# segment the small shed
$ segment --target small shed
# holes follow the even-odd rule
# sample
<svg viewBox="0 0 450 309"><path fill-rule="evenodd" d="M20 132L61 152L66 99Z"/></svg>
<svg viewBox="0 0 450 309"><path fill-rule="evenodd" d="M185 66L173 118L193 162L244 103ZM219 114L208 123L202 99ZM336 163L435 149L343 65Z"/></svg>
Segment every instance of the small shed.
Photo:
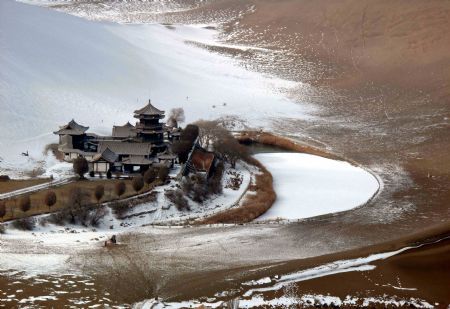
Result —
<svg viewBox="0 0 450 309"><path fill-rule="evenodd" d="M207 151L201 148L197 148L193 150L193 151L187 163L187 174L192 173L205 173L207 177L211 176L213 170L215 159L215 153Z"/></svg>

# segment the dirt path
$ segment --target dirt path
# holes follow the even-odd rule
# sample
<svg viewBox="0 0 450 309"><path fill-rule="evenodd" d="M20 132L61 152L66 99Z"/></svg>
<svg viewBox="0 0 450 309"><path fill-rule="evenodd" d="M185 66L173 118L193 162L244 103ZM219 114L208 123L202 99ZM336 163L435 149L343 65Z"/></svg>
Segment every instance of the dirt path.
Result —
<svg viewBox="0 0 450 309"><path fill-rule="evenodd" d="M1 194L0 195L0 200L5 199L7 199L25 194L28 194L47 189L53 187L55 187L70 183L74 181L73 179L69 178L65 178L56 180L50 182L37 185L20 189L13 191Z"/></svg>

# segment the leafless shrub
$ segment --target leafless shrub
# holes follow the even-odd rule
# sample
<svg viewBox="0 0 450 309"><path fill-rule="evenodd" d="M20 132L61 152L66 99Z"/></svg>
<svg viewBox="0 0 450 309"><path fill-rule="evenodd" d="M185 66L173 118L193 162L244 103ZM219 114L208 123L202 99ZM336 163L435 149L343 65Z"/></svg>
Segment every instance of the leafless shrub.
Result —
<svg viewBox="0 0 450 309"><path fill-rule="evenodd" d="M10 177L7 175L0 175L0 182L5 182L10 180Z"/></svg>
<svg viewBox="0 0 450 309"><path fill-rule="evenodd" d="M6 203L4 201L0 201L0 217L2 220L3 223L3 219L6 214Z"/></svg>
<svg viewBox="0 0 450 309"><path fill-rule="evenodd" d="M179 160L181 163L185 163L187 160L190 152L192 148L193 144L191 141L179 140L181 141L175 141L172 145L172 152L178 156Z"/></svg>
<svg viewBox="0 0 450 309"><path fill-rule="evenodd" d="M148 185L155 181L157 176L157 172L155 168L150 167L144 174L144 182Z"/></svg>
<svg viewBox="0 0 450 309"><path fill-rule="evenodd" d="M224 160L230 163L234 169L236 162L240 159L245 160L249 156L246 148L239 143L229 131L224 128L216 121L209 121L201 120L195 123L199 126L199 141L201 146L207 149L211 146L213 147L215 152Z"/></svg>
<svg viewBox="0 0 450 309"><path fill-rule="evenodd" d="M276 194L273 188L273 179L271 173L256 159L249 157L248 162L256 166L258 166L262 173L257 175L255 184L252 186L252 190L257 192L256 194L248 195L240 207L231 209L212 216L202 221L203 224L228 223L241 223L250 222L264 213L272 206L276 198Z"/></svg>
<svg viewBox="0 0 450 309"><path fill-rule="evenodd" d="M20 230L29 231L34 230L34 229L36 225L36 221L34 218L30 217L26 218L25 218L13 221L12 226L17 229Z"/></svg>
<svg viewBox="0 0 450 309"><path fill-rule="evenodd" d="M172 127L176 128L180 125L179 124L185 121L185 116L184 109L180 107L181 108L174 108L170 110L169 116L167 121L167 125Z"/></svg>
<svg viewBox="0 0 450 309"><path fill-rule="evenodd" d="M105 188L104 185L100 184L96 186L94 192L94 196L98 204L100 201L103 197L105 192Z"/></svg>
<svg viewBox="0 0 450 309"><path fill-rule="evenodd" d="M57 201L57 197L55 192L53 191L48 191L45 196L44 199L44 204L48 206L50 211L50 208L55 205Z"/></svg>
<svg viewBox="0 0 450 309"><path fill-rule="evenodd" d="M35 178L44 174L45 173L45 169L42 167L37 167L33 169L25 172L25 175L32 178Z"/></svg>
<svg viewBox="0 0 450 309"><path fill-rule="evenodd" d="M143 177L139 175L140 176L135 176L132 180L132 186L136 193L138 193L144 186L144 182Z"/></svg>
<svg viewBox="0 0 450 309"><path fill-rule="evenodd" d="M152 193L146 195L137 197L129 200L119 200L109 203L109 205L114 212L116 216L116 217L120 218L124 216L127 212L130 209L136 205L138 205L144 203L148 203L156 201L156 192L150 192Z"/></svg>
<svg viewBox="0 0 450 309"><path fill-rule="evenodd" d="M88 211L89 211L87 206L89 202L89 193L79 187L75 187L70 190L69 195L66 206L64 210L67 214L70 219L69 220L72 224L78 223L85 224L86 220L88 216Z"/></svg>
<svg viewBox="0 0 450 309"><path fill-rule="evenodd" d="M243 177L241 173L234 171L228 171L227 173L230 177L228 178L227 183L225 187L234 190L239 190L240 187L243 181Z"/></svg>
<svg viewBox="0 0 450 309"><path fill-rule="evenodd" d="M188 200L185 198L183 192L179 189L175 189L177 190L167 190L165 193L166 198L173 203L178 210L182 210L187 209L185 210L190 210L189 203L188 205Z"/></svg>
<svg viewBox="0 0 450 309"><path fill-rule="evenodd" d="M63 225L65 224L67 217L67 212L64 210L57 212L52 214L46 218L46 220L47 222L62 226Z"/></svg>
<svg viewBox="0 0 450 309"><path fill-rule="evenodd" d="M222 179L224 170L224 166L223 162L219 162L215 168L211 177L208 181L208 192L211 194L218 194L222 193L223 186L222 185Z"/></svg>
<svg viewBox="0 0 450 309"><path fill-rule="evenodd" d="M31 200L29 195L27 195L23 197L19 200L19 206L21 210L25 213L30 210L31 206Z"/></svg>
<svg viewBox="0 0 450 309"><path fill-rule="evenodd" d="M122 181L115 184L114 190L116 194L119 198L126 192L126 184Z"/></svg>
<svg viewBox="0 0 450 309"><path fill-rule="evenodd" d="M166 181L169 174L169 168L165 166L161 166L163 167L160 167L158 173L158 177L160 180L160 181L164 183Z"/></svg>
<svg viewBox="0 0 450 309"><path fill-rule="evenodd" d="M180 135L180 139L183 141L187 141L191 142L191 144L196 140L199 135L199 128L197 125L193 124L189 124L181 131Z"/></svg>
<svg viewBox="0 0 450 309"><path fill-rule="evenodd" d="M0 224L0 234L5 234L6 232L6 225L4 224Z"/></svg>
<svg viewBox="0 0 450 309"><path fill-rule="evenodd" d="M73 168L74 172L78 175L80 179L84 179L85 178L84 175L85 174L89 171L89 168L88 163L86 159L82 157L79 157L75 159L73 163Z"/></svg>
<svg viewBox="0 0 450 309"><path fill-rule="evenodd" d="M106 208L102 206L103 207L95 207L94 209L90 210L88 217L88 220L91 226L98 226L99 221L107 214L107 212Z"/></svg>
<svg viewBox="0 0 450 309"><path fill-rule="evenodd" d="M206 177L200 174L195 174L190 177L193 183L192 189L190 193L191 199L199 203L202 203L207 199L208 195L208 191Z"/></svg>

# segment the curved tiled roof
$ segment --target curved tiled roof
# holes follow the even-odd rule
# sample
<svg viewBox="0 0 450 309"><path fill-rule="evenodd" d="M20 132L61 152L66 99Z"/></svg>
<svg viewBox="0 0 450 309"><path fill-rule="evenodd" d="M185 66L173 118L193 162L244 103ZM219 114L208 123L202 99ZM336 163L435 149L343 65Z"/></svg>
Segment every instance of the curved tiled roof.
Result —
<svg viewBox="0 0 450 309"><path fill-rule="evenodd" d="M151 100L149 100L148 104L142 108L134 111L135 114L138 115L164 115L165 112L158 109L151 104Z"/></svg>
<svg viewBox="0 0 450 309"><path fill-rule="evenodd" d="M76 135L80 135L85 133L89 128L90 127L79 125L73 118L68 124L61 126L59 130L54 132L54 134L65 135L63 134Z"/></svg>
<svg viewBox="0 0 450 309"><path fill-rule="evenodd" d="M134 137L136 136L136 132L134 131L135 127L131 124L128 121L125 125L121 126L113 126L112 136L115 137L121 138Z"/></svg>
<svg viewBox="0 0 450 309"><path fill-rule="evenodd" d="M107 148L108 148L115 153L119 155L134 155L143 156L151 154L151 147L152 147L151 143L142 143L119 141L101 141L98 146L99 152L103 152Z"/></svg>
<svg viewBox="0 0 450 309"><path fill-rule="evenodd" d="M113 163L117 161L119 156L114 152L107 147L102 151L104 152L99 153L93 157L93 162L100 161L98 160L102 159L110 163Z"/></svg>

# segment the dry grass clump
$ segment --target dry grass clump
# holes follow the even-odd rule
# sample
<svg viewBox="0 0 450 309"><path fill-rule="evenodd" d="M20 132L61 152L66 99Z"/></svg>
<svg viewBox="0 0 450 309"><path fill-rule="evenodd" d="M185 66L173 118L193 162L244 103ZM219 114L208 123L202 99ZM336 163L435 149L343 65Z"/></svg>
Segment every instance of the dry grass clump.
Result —
<svg viewBox="0 0 450 309"><path fill-rule="evenodd" d="M132 199L126 200L118 200L112 201L109 205L113 210L117 218L122 219L130 209L137 205L145 203L155 202L157 197L157 192L153 191L149 194L137 197ZM155 186L160 184L158 182Z"/></svg>
<svg viewBox="0 0 450 309"><path fill-rule="evenodd" d="M266 145L278 147L287 150L305 153L321 156L327 158L333 159L342 160L340 157L310 146L300 144L290 139L283 137L274 135L270 133L264 132L260 132L248 131L236 137L241 143L246 144L258 143Z"/></svg>
<svg viewBox="0 0 450 309"><path fill-rule="evenodd" d="M273 188L273 178L271 174L260 162L253 158L248 158L247 162L258 167L262 173L255 176L255 183L251 184L249 190L256 192L256 194L248 195L245 199L240 207L231 209L214 215L200 222L203 224L232 223L246 223L255 219L263 214L272 206L276 199L276 194Z"/></svg>

